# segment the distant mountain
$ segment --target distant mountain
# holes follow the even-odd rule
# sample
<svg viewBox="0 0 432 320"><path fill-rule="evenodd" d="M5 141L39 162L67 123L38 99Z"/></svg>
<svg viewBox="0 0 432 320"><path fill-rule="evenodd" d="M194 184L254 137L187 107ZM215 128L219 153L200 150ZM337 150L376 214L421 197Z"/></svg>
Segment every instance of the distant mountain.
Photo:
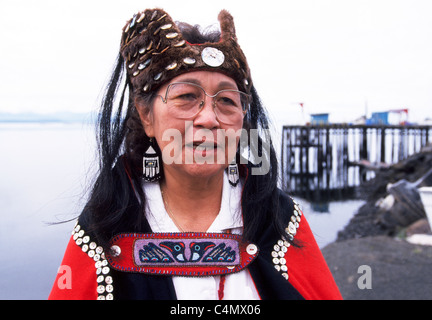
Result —
<svg viewBox="0 0 432 320"><path fill-rule="evenodd" d="M57 122L68 123L89 123L95 117L90 113L80 113L68 112L42 113L4 113L0 112L0 122L17 123L32 123L36 122L41 123L53 123Z"/></svg>

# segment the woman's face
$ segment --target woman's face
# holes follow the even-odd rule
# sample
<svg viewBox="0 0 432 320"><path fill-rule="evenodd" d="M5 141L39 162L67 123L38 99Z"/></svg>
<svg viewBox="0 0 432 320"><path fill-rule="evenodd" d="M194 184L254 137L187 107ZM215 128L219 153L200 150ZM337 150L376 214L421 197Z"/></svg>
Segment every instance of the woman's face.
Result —
<svg viewBox="0 0 432 320"><path fill-rule="evenodd" d="M243 123L244 114L241 109L234 108L238 103L235 99L231 100L230 91L224 91L215 98L211 97L222 90L238 90L236 83L233 79L221 73L208 71L196 71L177 76L158 90L157 94L150 112L146 112L144 106L138 106L139 114L147 135L154 138L162 151L162 159L165 172L175 172L197 177L210 177L221 173L235 157ZM182 109L185 104L199 105L198 114L183 116ZM200 104L201 99L196 99L196 104L192 103L199 93L204 98L205 104ZM214 100L218 102L218 110L215 110ZM192 83L191 86L177 83ZM167 89L170 85L169 94L167 99ZM220 112L225 109L234 111ZM202 93L202 88L208 96Z"/></svg>

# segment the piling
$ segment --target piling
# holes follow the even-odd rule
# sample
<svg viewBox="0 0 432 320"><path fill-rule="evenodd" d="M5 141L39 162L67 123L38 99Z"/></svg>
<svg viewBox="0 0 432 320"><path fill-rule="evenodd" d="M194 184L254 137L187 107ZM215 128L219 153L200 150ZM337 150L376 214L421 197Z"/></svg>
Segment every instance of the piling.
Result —
<svg viewBox="0 0 432 320"><path fill-rule="evenodd" d="M328 125L283 126L281 155L282 163L282 188L290 194L318 202L358 197L358 189L362 182L370 180L375 176L375 172L405 159L411 155L417 153L425 146L431 142L432 126L370 125L327 124Z"/></svg>

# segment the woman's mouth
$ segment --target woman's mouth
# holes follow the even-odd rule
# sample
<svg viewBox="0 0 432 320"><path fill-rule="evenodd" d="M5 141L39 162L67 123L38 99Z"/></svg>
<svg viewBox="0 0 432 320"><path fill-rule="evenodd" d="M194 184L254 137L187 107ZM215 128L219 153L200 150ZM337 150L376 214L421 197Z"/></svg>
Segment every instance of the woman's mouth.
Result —
<svg viewBox="0 0 432 320"><path fill-rule="evenodd" d="M204 162L213 161L217 161L213 158L215 158L217 153L220 148L219 144L217 142L199 141L195 141L193 142L185 145L189 150L193 150L194 157L195 161L193 162L199 162L199 160L206 161Z"/></svg>
<svg viewBox="0 0 432 320"><path fill-rule="evenodd" d="M217 142L211 142L193 141L195 142L186 144L187 147L192 148L197 151L212 150L219 148L219 144L218 146Z"/></svg>

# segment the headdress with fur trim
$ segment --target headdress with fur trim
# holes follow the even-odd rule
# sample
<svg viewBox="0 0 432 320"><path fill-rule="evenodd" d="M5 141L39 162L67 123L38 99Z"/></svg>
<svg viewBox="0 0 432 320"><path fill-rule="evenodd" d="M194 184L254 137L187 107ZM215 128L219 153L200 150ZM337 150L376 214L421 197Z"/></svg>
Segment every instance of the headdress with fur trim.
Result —
<svg viewBox="0 0 432 320"><path fill-rule="evenodd" d="M179 28L167 13L161 9L148 9L135 15L127 23L123 30L121 45L121 53L126 62L127 71L136 94L149 92L178 75L199 69L216 71L221 72L233 78L242 92L250 93L252 82L249 68L245 56L237 42L233 18L225 9L220 12L218 18L220 23L221 33L220 41L213 43L193 44L185 41Z"/></svg>

